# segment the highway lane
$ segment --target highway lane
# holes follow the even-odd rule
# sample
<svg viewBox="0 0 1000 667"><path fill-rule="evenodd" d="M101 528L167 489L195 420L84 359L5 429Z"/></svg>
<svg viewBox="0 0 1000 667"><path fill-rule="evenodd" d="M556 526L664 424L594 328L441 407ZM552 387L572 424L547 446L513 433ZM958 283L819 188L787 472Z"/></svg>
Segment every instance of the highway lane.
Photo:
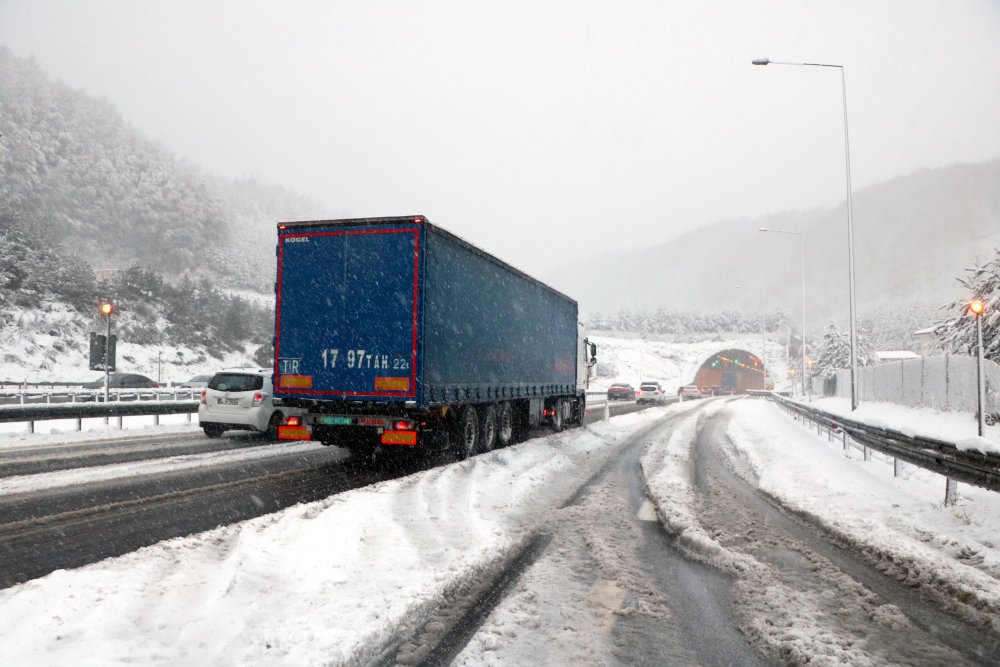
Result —
<svg viewBox="0 0 1000 667"><path fill-rule="evenodd" d="M0 588L27 581L58 569L78 567L111 556L120 555L168 538L182 536L274 512L301 502L307 502L450 462L448 454L435 452L416 457L401 451L378 457L372 462L356 460L343 448L317 446L315 450L279 453L264 458L234 461L148 475L133 475L5 496L0 504ZM275 444L267 439L239 434L215 440L196 433L183 436L158 438L144 435L124 442L84 445L48 445L40 447L35 457L23 454L20 461L6 449L7 461L36 471L73 470L65 466L75 459L81 467L115 455L107 450L120 449L118 460L152 461L200 446L218 448L234 445L251 448ZM643 408L634 404L611 405L611 414L622 414ZM602 418L604 406L588 415L588 422ZM528 437L548 434L548 429L538 429Z"/></svg>

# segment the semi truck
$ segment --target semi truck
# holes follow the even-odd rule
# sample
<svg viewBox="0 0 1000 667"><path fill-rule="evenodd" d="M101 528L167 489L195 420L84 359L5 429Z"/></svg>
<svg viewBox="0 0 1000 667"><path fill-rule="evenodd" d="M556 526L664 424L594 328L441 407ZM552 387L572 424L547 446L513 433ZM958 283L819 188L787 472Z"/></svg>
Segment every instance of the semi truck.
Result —
<svg viewBox="0 0 1000 667"><path fill-rule="evenodd" d="M547 424L557 431L583 420L591 367L596 363L596 346L587 340L574 300L428 221L423 215L278 223L274 359L274 396L280 404L305 409L303 416L290 417L279 428L279 439L310 439L369 455L379 448L451 449L460 459L517 441L531 429Z"/></svg>

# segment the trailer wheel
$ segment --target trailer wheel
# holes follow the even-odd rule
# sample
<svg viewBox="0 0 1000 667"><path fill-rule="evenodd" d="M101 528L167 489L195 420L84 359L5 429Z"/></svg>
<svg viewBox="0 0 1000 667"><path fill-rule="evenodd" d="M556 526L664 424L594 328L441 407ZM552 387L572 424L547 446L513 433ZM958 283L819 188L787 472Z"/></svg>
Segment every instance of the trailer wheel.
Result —
<svg viewBox="0 0 1000 667"><path fill-rule="evenodd" d="M551 425L554 432L561 432L563 428L563 403L561 400L553 403L553 409L554 413L550 418Z"/></svg>
<svg viewBox="0 0 1000 667"><path fill-rule="evenodd" d="M514 420L513 409L510 403L506 401L500 404L497 417L497 438L499 447L506 447L512 443L514 435Z"/></svg>
<svg viewBox="0 0 1000 667"><path fill-rule="evenodd" d="M478 416L480 427L478 451L483 452L491 451L495 447L497 440L497 414L496 407L491 403L480 408Z"/></svg>
<svg viewBox="0 0 1000 667"><path fill-rule="evenodd" d="M463 410L459 418L456 431L456 452L461 459L464 459L475 454L477 449L479 432L479 426L476 411L473 406L466 406Z"/></svg>

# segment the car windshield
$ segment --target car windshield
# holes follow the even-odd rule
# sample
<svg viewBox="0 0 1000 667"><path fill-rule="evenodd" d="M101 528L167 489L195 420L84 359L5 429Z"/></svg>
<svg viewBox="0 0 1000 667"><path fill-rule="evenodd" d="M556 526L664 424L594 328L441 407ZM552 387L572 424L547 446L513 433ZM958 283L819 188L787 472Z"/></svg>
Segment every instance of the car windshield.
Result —
<svg viewBox="0 0 1000 667"><path fill-rule="evenodd" d="M237 392L254 391L262 389L263 385L263 376L258 374L254 375L243 373L219 373L214 376L209 383L208 388L217 391Z"/></svg>

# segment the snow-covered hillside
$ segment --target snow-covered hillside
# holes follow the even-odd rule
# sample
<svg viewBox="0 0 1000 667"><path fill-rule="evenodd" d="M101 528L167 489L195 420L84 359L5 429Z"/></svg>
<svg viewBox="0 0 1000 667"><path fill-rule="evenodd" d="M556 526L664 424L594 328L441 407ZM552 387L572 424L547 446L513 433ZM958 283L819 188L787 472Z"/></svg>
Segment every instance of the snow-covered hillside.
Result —
<svg viewBox="0 0 1000 667"><path fill-rule="evenodd" d="M70 307L60 303L47 303L36 309L8 308L0 312L2 323L0 327L0 382L42 383L47 382L81 382L96 379L100 372L88 370L89 332L105 333L104 322L89 323ZM248 344L242 352L232 352L221 358L209 357L206 353L183 346L170 345L150 346L131 343L120 338L117 344L118 371L143 374L162 383L182 382L197 374L208 373L227 367L254 366L253 353L257 343Z"/></svg>

